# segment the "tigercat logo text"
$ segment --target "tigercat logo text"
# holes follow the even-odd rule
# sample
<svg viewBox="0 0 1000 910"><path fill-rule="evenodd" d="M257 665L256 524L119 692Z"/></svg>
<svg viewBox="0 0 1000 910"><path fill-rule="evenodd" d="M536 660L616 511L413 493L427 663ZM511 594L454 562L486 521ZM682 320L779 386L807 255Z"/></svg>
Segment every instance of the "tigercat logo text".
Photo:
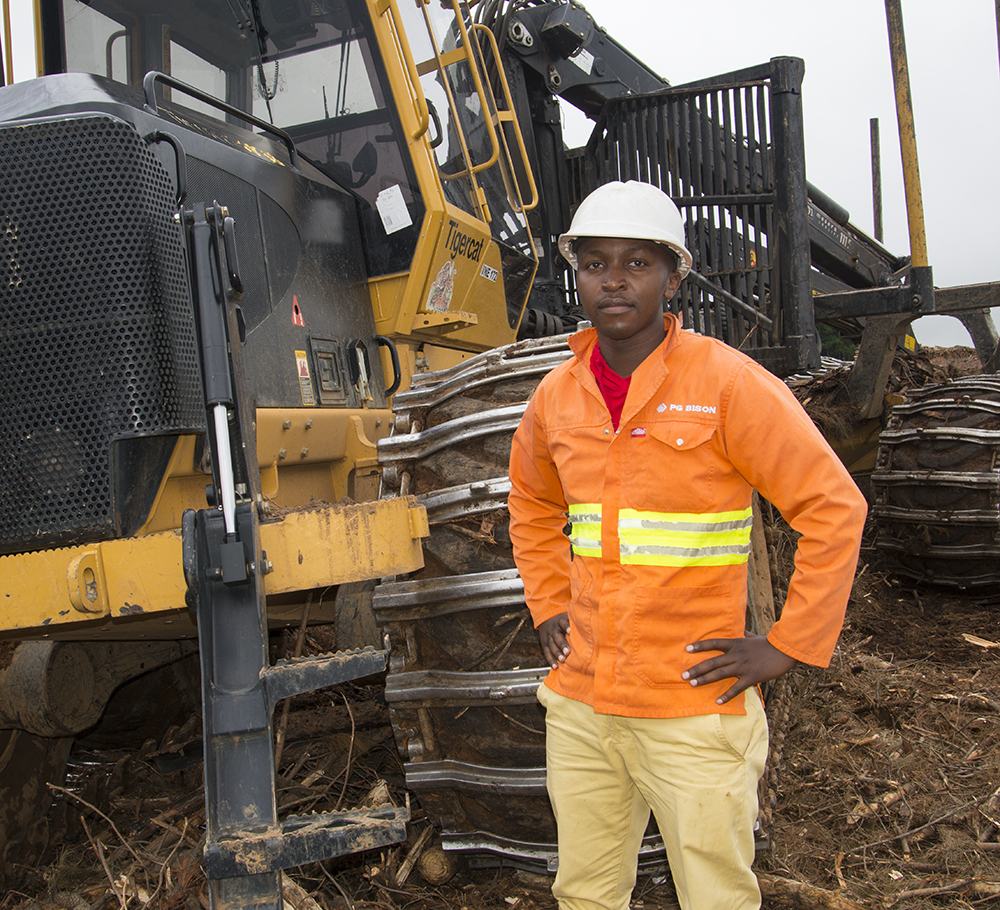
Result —
<svg viewBox="0 0 1000 910"><path fill-rule="evenodd" d="M451 250L451 259L462 256L478 263L481 257L485 240L476 240L458 229L458 223L450 219L448 234L446 240L446 247Z"/></svg>
<svg viewBox="0 0 1000 910"><path fill-rule="evenodd" d="M669 411L674 412L689 412L713 414L717 413L717 406L690 404L669 404Z"/></svg>

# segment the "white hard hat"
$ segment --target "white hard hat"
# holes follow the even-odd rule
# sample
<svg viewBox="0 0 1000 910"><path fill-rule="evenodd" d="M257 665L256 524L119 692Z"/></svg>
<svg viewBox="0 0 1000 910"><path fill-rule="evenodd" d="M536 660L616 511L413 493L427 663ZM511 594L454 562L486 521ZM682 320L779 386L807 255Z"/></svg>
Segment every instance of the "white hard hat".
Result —
<svg viewBox="0 0 1000 910"><path fill-rule="evenodd" d="M692 256L683 243L683 225L679 209L664 192L651 184L631 180L626 183L617 181L607 183L590 193L580 204L573 218L569 231L560 236L558 246L561 253L575 270L578 264L574 249L575 242L582 237L606 237L648 240L663 244L673 251L677 258L677 271L682 279L687 275L692 265Z"/></svg>

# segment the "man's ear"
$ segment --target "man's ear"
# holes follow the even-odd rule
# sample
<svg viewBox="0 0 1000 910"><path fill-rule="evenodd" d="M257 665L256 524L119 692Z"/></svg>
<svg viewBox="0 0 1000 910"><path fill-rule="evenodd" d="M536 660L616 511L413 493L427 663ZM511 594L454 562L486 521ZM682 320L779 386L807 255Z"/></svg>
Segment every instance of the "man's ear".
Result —
<svg viewBox="0 0 1000 910"><path fill-rule="evenodd" d="M670 301L678 289L681 281L681 276L677 270L671 270L671 273L667 287L664 294L664 301Z"/></svg>

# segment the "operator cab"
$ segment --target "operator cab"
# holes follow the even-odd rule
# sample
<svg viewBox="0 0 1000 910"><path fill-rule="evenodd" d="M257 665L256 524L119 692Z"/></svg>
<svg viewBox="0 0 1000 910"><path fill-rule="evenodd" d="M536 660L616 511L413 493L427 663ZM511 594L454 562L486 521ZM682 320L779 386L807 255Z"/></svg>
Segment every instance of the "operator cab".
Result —
<svg viewBox="0 0 1000 910"><path fill-rule="evenodd" d="M132 0L118 2L61 0L62 16L44 16L50 28L44 42L44 72L88 72L139 88L147 71L161 71L237 108L283 129L292 136L299 154L353 194L362 210L369 275L409 268L424 208L399 118L392 104L385 68L379 64L363 3L334 0L320 4L259 3L254 0L175 0L169 4ZM377 224L376 203L381 188L393 186L397 219L409 222L389 235ZM240 120L202 101L167 87L163 89L164 100L241 126Z"/></svg>
<svg viewBox="0 0 1000 910"><path fill-rule="evenodd" d="M139 89L148 71L161 72L289 134L299 155L350 193L357 201L369 280L397 276L373 295L377 322L388 300L393 313L381 319L378 330L397 339L416 330L483 348L507 341L521 314L537 261L520 191L526 168L511 164L510 151L519 140L513 119L496 100L486 74L488 67L467 3L455 1L445 7L344 0L64 0L41 0L43 72L87 72ZM164 107L174 112L180 107L213 120L189 118L207 131L222 118L243 129L241 119L174 87L161 87ZM449 244L467 236L465 247L481 251L477 261L460 267ZM433 272L408 276L422 243L435 247L423 255ZM438 317L440 310L500 310L500 321L486 314ZM394 324L398 311L433 314L411 325ZM429 208L441 216L424 223ZM483 275L494 287L480 287Z"/></svg>

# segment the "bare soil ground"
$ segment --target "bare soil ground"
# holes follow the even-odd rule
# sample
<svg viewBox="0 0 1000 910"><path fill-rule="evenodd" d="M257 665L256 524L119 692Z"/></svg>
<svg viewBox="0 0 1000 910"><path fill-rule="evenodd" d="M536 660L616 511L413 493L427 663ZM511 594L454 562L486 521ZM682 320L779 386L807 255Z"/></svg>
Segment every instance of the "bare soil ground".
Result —
<svg viewBox="0 0 1000 910"><path fill-rule="evenodd" d="M757 859L766 908L965 908L1000 905L1000 599L980 600L900 587L888 576L868 532L843 634L829 670L797 669L773 695L774 741L784 743L773 784L770 845ZM16 887L0 900L0 910L135 910L195 910L208 906L200 860L204 823L197 713L159 741L144 740L142 731L110 740L100 732L78 744L65 788L60 790L48 820L48 848L38 863L16 869ZM393 800L403 801L402 772L378 686L348 685L297 700L289 716L282 759L280 803L288 812L323 811L362 803L379 781L385 781ZM393 848L290 870L285 901L296 910L374 908L416 910L548 910L555 907L544 879L509 869L471 869L464 864L446 885L430 885L405 861L430 825L415 803L409 841ZM931 350L905 363L894 379L901 387L970 372L963 349ZM633 908L670 910L676 906L670 882L645 878L635 890ZM829 412L838 413L838 381L830 376L804 394ZM775 528L771 547L778 574L787 576L792 536ZM320 652L332 646L323 628L311 630L310 646ZM432 835L423 851L435 859Z"/></svg>

